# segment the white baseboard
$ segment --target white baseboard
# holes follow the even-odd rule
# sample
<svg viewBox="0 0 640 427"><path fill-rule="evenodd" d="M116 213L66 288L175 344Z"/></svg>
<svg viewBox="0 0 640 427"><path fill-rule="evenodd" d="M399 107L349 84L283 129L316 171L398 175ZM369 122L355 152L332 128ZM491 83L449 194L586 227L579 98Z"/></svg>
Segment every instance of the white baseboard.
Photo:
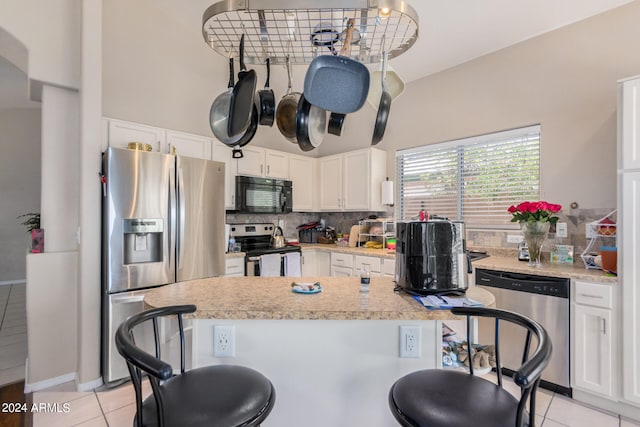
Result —
<svg viewBox="0 0 640 427"><path fill-rule="evenodd" d="M65 374L57 377L51 378L34 383L29 383L25 382L25 393L33 392L42 390L46 389L62 384L69 382L74 381L76 377L76 372Z"/></svg>
<svg viewBox="0 0 640 427"><path fill-rule="evenodd" d="M102 378L98 378L94 380L88 382L82 383L78 383L77 378L75 379L76 383L76 388L78 392L90 391L103 385L103 381Z"/></svg>
<svg viewBox="0 0 640 427"><path fill-rule="evenodd" d="M26 284L26 279L22 279L23 280L0 281L0 286L18 284Z"/></svg>

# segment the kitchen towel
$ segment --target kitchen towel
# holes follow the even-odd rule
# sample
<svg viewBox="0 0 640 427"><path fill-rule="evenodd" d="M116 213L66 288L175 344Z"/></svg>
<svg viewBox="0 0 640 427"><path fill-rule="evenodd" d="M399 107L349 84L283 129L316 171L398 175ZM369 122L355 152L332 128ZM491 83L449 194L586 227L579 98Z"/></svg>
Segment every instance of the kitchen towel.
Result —
<svg viewBox="0 0 640 427"><path fill-rule="evenodd" d="M298 252L292 252L285 254L284 273L285 276L294 277L301 277L301 254Z"/></svg>
<svg viewBox="0 0 640 427"><path fill-rule="evenodd" d="M281 276L281 254L267 254L262 256L261 254L259 263L260 267L260 276Z"/></svg>

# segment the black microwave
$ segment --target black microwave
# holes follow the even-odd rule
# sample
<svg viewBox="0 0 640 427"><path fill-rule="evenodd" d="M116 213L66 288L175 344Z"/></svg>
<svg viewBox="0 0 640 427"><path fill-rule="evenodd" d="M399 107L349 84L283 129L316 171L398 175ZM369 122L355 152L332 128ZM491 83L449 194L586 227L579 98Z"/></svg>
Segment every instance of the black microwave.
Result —
<svg viewBox="0 0 640 427"><path fill-rule="evenodd" d="M268 213L275 214L288 213L292 212L292 182L285 180L243 176L236 176L236 211L240 213Z"/></svg>

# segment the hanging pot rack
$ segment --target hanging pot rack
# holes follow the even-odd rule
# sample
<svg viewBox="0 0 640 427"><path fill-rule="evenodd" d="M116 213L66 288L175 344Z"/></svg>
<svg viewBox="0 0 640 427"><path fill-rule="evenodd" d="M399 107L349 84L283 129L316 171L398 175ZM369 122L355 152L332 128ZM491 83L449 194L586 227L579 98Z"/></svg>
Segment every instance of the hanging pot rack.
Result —
<svg viewBox="0 0 640 427"><path fill-rule="evenodd" d="M340 51L343 43L342 33L349 18L355 18L355 27L359 34L359 40L351 45L351 58L366 64L380 63L384 49L390 59L396 57L408 50L418 38L418 17L416 11L403 0L322 0L323 8L317 8L318 1L302 0L226 0L212 4L203 15L202 35L207 44L215 51L225 57L237 55L240 36L245 33L245 44L244 61L251 64L263 64L268 56L272 64L285 64L288 55L292 64L309 64L316 56ZM335 43L326 46L312 43L312 36L319 31L326 31L330 27L331 37L335 34Z"/></svg>

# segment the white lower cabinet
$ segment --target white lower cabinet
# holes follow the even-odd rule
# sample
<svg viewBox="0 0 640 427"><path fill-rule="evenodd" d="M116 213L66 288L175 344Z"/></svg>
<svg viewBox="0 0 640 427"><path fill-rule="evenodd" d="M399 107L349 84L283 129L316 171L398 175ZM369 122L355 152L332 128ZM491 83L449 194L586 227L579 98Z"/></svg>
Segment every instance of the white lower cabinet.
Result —
<svg viewBox="0 0 640 427"><path fill-rule="evenodd" d="M616 397L614 380L615 376L614 367L615 354L614 350L616 326L612 312L614 305L614 293L611 285L576 281L575 286L573 309L573 347L572 352L574 360L573 381L573 388L611 399Z"/></svg>
<svg viewBox="0 0 640 427"><path fill-rule="evenodd" d="M234 258L227 257L225 264L225 276L245 276L245 259L242 257L232 257Z"/></svg>
<svg viewBox="0 0 640 427"><path fill-rule="evenodd" d="M381 258L366 256L356 255L355 257L354 272L355 276L360 276L365 267L368 267L370 272L370 277L378 277L382 276L382 260Z"/></svg>
<svg viewBox="0 0 640 427"><path fill-rule="evenodd" d="M331 261L331 276L338 277L348 277L353 276L354 257L350 254L332 252L330 257Z"/></svg>
<svg viewBox="0 0 640 427"><path fill-rule="evenodd" d="M302 253L302 276L330 276L330 253L325 251L315 250L304 250Z"/></svg>
<svg viewBox="0 0 640 427"><path fill-rule="evenodd" d="M383 261L382 268L382 275L386 277L389 277L394 278L395 276L395 267L396 263L395 259L390 259L386 258L381 261Z"/></svg>

